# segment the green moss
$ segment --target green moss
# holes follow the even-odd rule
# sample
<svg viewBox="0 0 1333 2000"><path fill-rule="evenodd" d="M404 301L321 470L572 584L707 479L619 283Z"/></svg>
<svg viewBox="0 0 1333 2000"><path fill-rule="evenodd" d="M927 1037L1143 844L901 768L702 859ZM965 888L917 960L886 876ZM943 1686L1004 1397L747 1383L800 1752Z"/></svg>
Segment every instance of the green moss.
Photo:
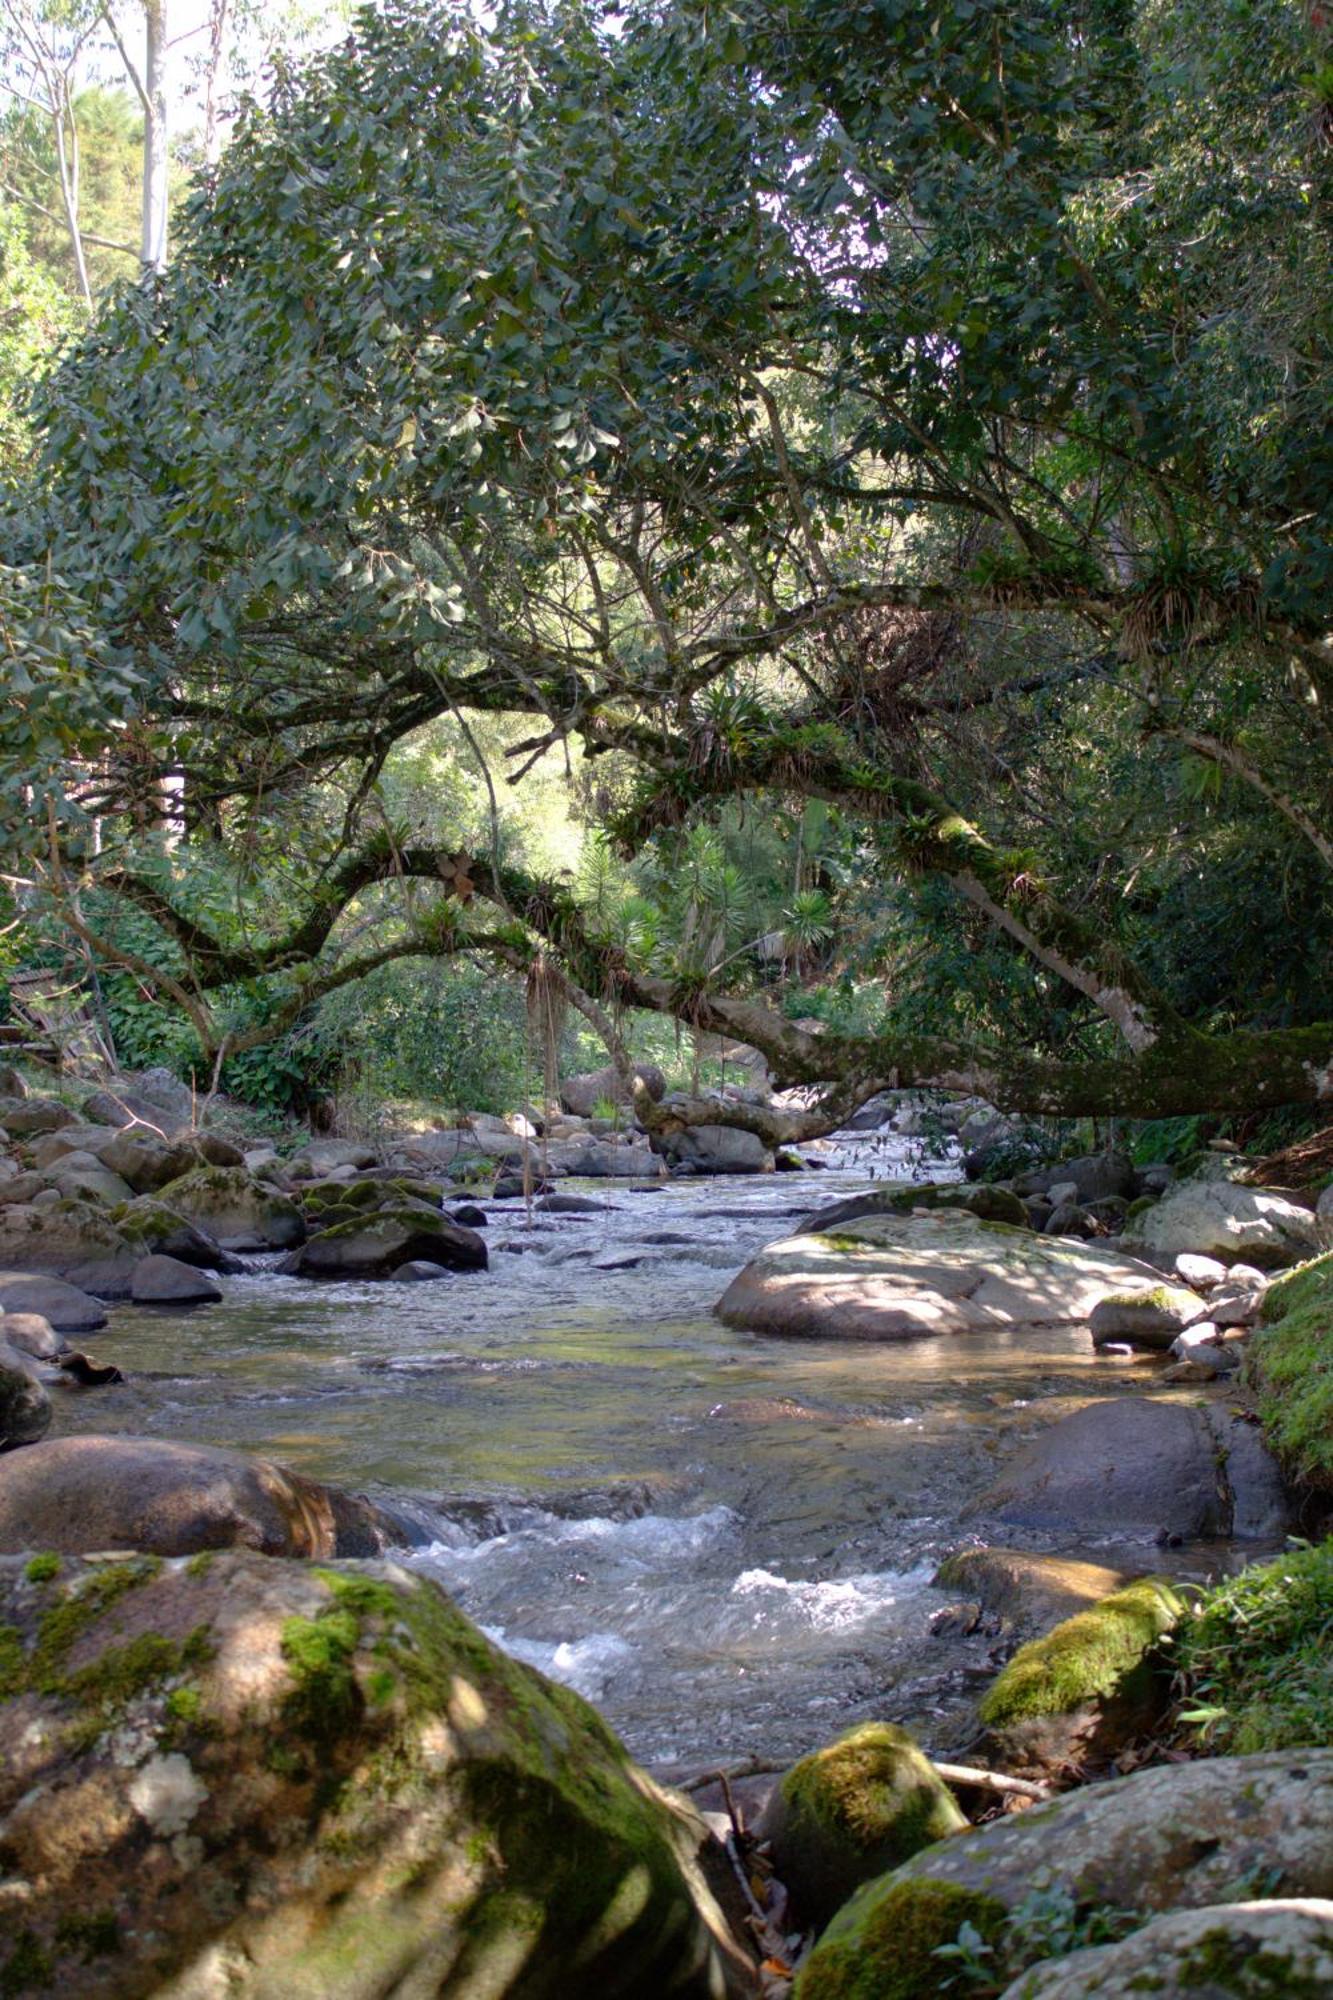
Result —
<svg viewBox="0 0 1333 2000"><path fill-rule="evenodd" d="M887 1851L876 1872L880 1872L968 1823L907 1732L888 1724L870 1723L853 1730L833 1744L801 1760L780 1782L783 1798L792 1816L811 1820L823 1830L864 1850Z"/></svg>
<svg viewBox="0 0 1333 2000"><path fill-rule="evenodd" d="M65 1659L77 1640L125 1595L153 1579L163 1567L159 1557L138 1557L129 1562L117 1563L90 1573L45 1613L39 1625L36 1646L29 1668L30 1685L38 1692L59 1695L65 1694Z"/></svg>
<svg viewBox="0 0 1333 2000"><path fill-rule="evenodd" d="M36 1991L50 1988L54 1981L54 1966L50 1955L41 1945L31 1929L24 1929L16 1938L8 1958L0 1968L0 1995L6 2000L20 2000Z"/></svg>
<svg viewBox="0 0 1333 2000"><path fill-rule="evenodd" d="M192 1579L201 1579L209 1573L216 1559L217 1550L203 1550L190 1557L185 1566L185 1574Z"/></svg>
<svg viewBox="0 0 1333 2000"><path fill-rule="evenodd" d="M958 1989L958 1962L940 1951L955 1946L966 1925L984 1946L993 1949L1003 1933L1008 1912L1000 1900L955 1884L925 1878L895 1884L869 1883L843 1907L809 1957L795 1985L795 2000L928 2000Z"/></svg>
<svg viewBox="0 0 1333 2000"><path fill-rule="evenodd" d="M284 1621L280 1646L291 1672L293 1686L282 1707L285 1721L300 1736L314 1745L328 1746L358 1721L364 1707L361 1689L352 1664L359 1637L359 1624L354 1614L333 1606L315 1618L293 1617Z"/></svg>
<svg viewBox="0 0 1333 2000"><path fill-rule="evenodd" d="M1179 1719L1210 1751L1238 1754L1333 1743L1333 1540L1251 1567L1208 1590L1177 1633L1177 1662L1186 1692Z"/></svg>
<svg viewBox="0 0 1333 2000"><path fill-rule="evenodd" d="M1248 1342L1243 1377L1254 1394L1264 1436L1290 1478L1326 1494L1333 1491L1333 1252L1291 1271L1268 1287L1261 1306L1261 1323Z"/></svg>
<svg viewBox="0 0 1333 2000"><path fill-rule="evenodd" d="M1026 1720L1069 1713L1088 1702L1114 1695L1128 1676L1147 1661L1163 1637L1174 1627L1184 1607L1173 1589L1164 1580L1148 1578L1137 1581L1055 1627L1052 1632L1021 1647L990 1688L980 1706L980 1718L987 1727L1001 1728Z"/></svg>
<svg viewBox="0 0 1333 2000"><path fill-rule="evenodd" d="M65 1953L78 1953L86 1962L118 1952L123 1947L119 1922L114 1910L107 1909L85 1915L71 1914L61 1919L55 1934L57 1946Z"/></svg>
<svg viewBox="0 0 1333 2000"><path fill-rule="evenodd" d="M0 1700L12 1699L25 1689L27 1677L27 1664L22 1634L18 1628L8 1625L0 1625Z"/></svg>
<svg viewBox="0 0 1333 2000"><path fill-rule="evenodd" d="M196 1687L183 1686L172 1690L168 1695L166 1702L167 1712L174 1720L191 1727L197 1727L202 1720L203 1710L202 1695Z"/></svg>
<svg viewBox="0 0 1333 2000"><path fill-rule="evenodd" d="M1239 1996L1243 2000L1326 2000L1328 1987L1326 1979L1298 1971L1290 1954L1267 1947L1255 1948L1254 1940L1219 1927L1204 1934L1181 1955L1174 1973L1178 1989Z"/></svg>
<svg viewBox="0 0 1333 2000"><path fill-rule="evenodd" d="M29 1561L25 1568L25 1575L28 1581L35 1583L50 1581L60 1574L61 1560L57 1554L48 1552L35 1555Z"/></svg>
<svg viewBox="0 0 1333 2000"><path fill-rule="evenodd" d="M1156 1199L1150 1196L1144 1195L1135 1198L1128 1205L1125 1216L1125 1220L1128 1224L1146 1213L1157 1205Z"/></svg>

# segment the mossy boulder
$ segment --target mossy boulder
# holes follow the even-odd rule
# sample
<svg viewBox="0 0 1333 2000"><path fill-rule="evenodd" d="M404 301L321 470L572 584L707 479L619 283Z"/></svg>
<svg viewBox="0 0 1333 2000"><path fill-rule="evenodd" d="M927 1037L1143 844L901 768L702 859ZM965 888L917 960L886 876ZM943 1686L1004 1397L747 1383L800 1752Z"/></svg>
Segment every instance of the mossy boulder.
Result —
<svg viewBox="0 0 1333 2000"><path fill-rule="evenodd" d="M1263 1295L1259 1327L1249 1340L1244 1367L1246 1383L1253 1392L1266 1439L1290 1478L1326 1497L1333 1495L1333 1253L1326 1254L1276 1280Z"/></svg>
<svg viewBox="0 0 1333 2000"><path fill-rule="evenodd" d="M1024 1203L1012 1189L993 1183L927 1183L901 1182L874 1189L815 1212L809 1219L810 1230L825 1233L873 1215L908 1214L916 1208L961 1208L983 1220L1027 1227L1030 1223Z"/></svg>
<svg viewBox="0 0 1333 2000"><path fill-rule="evenodd" d="M1058 1800L956 1835L857 1891L831 1923L797 1980L796 2000L925 2000L960 1992L960 1960L947 1951L967 1923L987 1948L986 1980L1014 1979L1049 1955L1053 1914L1065 1935L1127 1930L1171 1910L1198 1910L1227 1900L1244 1881L1263 1880L1278 1898L1333 1896L1333 1748L1158 1766L1072 1791Z"/></svg>
<svg viewBox="0 0 1333 2000"><path fill-rule="evenodd" d="M132 1189L125 1180L91 1153L84 1151L74 1151L62 1157L53 1165L44 1170L43 1177L47 1186L55 1188L59 1194L114 1208L132 1198Z"/></svg>
<svg viewBox="0 0 1333 2000"><path fill-rule="evenodd" d="M1076 1952L1035 1966L1011 1985L1002 2000L1162 2000L1324 2000L1333 1990L1333 1902L1311 1898L1227 1904L1159 1917L1121 1941Z"/></svg>
<svg viewBox="0 0 1333 2000"><path fill-rule="evenodd" d="M297 1204L267 1181L261 1181L243 1168L202 1166L166 1184L160 1191L161 1202L186 1220L199 1226L228 1250L288 1249L304 1241L306 1224Z"/></svg>
<svg viewBox="0 0 1333 2000"><path fill-rule="evenodd" d="M1078 1559L1002 1547L976 1547L959 1551L942 1562L933 1581L934 1587L961 1593L1020 1633L1046 1632L1062 1621L1092 1607L1125 1586L1129 1579L1120 1571Z"/></svg>
<svg viewBox="0 0 1333 2000"><path fill-rule="evenodd" d="M489 1260L482 1236L440 1214L413 1207L391 1209L349 1219L317 1232L284 1262L283 1270L292 1275L325 1279L387 1277L407 1262L428 1261L459 1272L486 1268Z"/></svg>
<svg viewBox="0 0 1333 2000"><path fill-rule="evenodd" d="M209 1232L190 1221L155 1196L142 1196L113 1212L113 1219L119 1232L133 1251L136 1260L148 1255L169 1256L200 1269L225 1271L239 1268L238 1260L221 1246Z"/></svg>
<svg viewBox="0 0 1333 2000"><path fill-rule="evenodd" d="M222 1449L148 1438L86 1435L53 1439L0 1461L0 1552L42 1547L73 1554L124 1548L166 1556L239 1546L274 1556L324 1557L374 1555L402 1537L397 1525L369 1501L315 1481L263 1457Z"/></svg>
<svg viewBox="0 0 1333 2000"><path fill-rule="evenodd" d="M1154 1351L1166 1351L1184 1328L1206 1316L1204 1301L1184 1287L1160 1283L1110 1294L1095 1305L1088 1321L1095 1347L1119 1341Z"/></svg>
<svg viewBox="0 0 1333 2000"><path fill-rule="evenodd" d="M127 1281L130 1268L140 1252L130 1244L111 1213L90 1203L73 1198L62 1198L42 1205L8 1204L0 1207L0 1270L65 1277L78 1284L88 1281L96 1290L119 1274Z"/></svg>
<svg viewBox="0 0 1333 2000"><path fill-rule="evenodd" d="M1155 1282L1158 1274L1132 1259L1091 1244L1047 1236L981 1219L959 1209L941 1209L922 1214L878 1213L772 1243L735 1278L716 1309L727 1325L775 1335L891 1341L950 1333L999 1332L1022 1326L1083 1323L1099 1299L1114 1291Z"/></svg>
<svg viewBox="0 0 1333 2000"><path fill-rule="evenodd" d="M881 1880L864 1886L837 1914L802 1969L795 1986L795 2000L924 2000L956 1990L958 1959L939 1956L952 1950L967 1926L988 1956L1005 1933L1006 1905L985 1892L941 1883L913 1883L885 1890Z"/></svg>
<svg viewBox="0 0 1333 2000"><path fill-rule="evenodd" d="M451 2000L546 2000L585 1993L609 2000L713 2000L754 1990L747 1960L731 1940L699 1865L710 1839L693 1810L658 1791L584 1702L498 1652L432 1584L385 1563L317 1568L232 1552L204 1561L55 1562L47 1554L0 1563L0 1806L12 1913L0 1933L0 1992L53 1991L88 2000L152 1993L225 1994L235 2000L363 2000L388 1993Z"/></svg>
<svg viewBox="0 0 1333 2000"><path fill-rule="evenodd" d="M988 1689L979 1707L979 1718L991 1736L1000 1761L1010 1768L1062 1770L1110 1753L1126 1736L1153 1724L1166 1710L1170 1673L1162 1667L1161 1644L1184 1612L1181 1598L1165 1579L1138 1579L1022 1646Z"/></svg>
<svg viewBox="0 0 1333 2000"><path fill-rule="evenodd" d="M885 1872L922 1848L970 1824L929 1761L905 1730L883 1723L865 1723L833 1743L801 1759L776 1785L755 1831L771 1843L775 1869L790 1891L801 1921L823 1926L859 1884Z"/></svg>

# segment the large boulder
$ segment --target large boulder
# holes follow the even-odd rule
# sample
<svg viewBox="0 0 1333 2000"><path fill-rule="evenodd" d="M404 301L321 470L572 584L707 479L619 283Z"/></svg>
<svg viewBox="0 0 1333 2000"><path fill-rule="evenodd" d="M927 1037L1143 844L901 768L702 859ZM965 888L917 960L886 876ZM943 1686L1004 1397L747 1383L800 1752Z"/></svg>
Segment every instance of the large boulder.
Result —
<svg viewBox="0 0 1333 2000"><path fill-rule="evenodd" d="M50 1202L0 1205L0 1270L49 1273L100 1290L120 1272L126 1277L138 1253L103 1209L75 1198L46 1199Z"/></svg>
<svg viewBox="0 0 1333 2000"><path fill-rule="evenodd" d="M823 1927L858 1885L885 1872L929 1844L965 1829L969 1822L927 1758L903 1729L873 1721L853 1729L835 1742L801 1759L775 1786L755 1829L758 1838L769 1842L776 1873L790 1891L800 1920Z"/></svg>
<svg viewBox="0 0 1333 2000"><path fill-rule="evenodd" d="M163 1066L156 1066L138 1074L112 1078L107 1085L91 1094L82 1104L84 1118L113 1127L142 1123L168 1138L192 1128L194 1119L195 1099L191 1089Z"/></svg>
<svg viewBox="0 0 1333 2000"><path fill-rule="evenodd" d="M1276 1897L1333 1896L1333 1747L1148 1768L1074 1791L1056 1801L954 1836L860 1889L838 1913L805 1965L796 1988L798 2000L925 2000L956 1991L958 1958L938 1955L968 1922L988 1949L987 1976L1015 1977L1043 1953L1028 1914L1043 1900L1076 1915L1098 1909L1151 1918L1165 1911L1206 1908L1233 1895L1239 1882L1262 1880Z"/></svg>
<svg viewBox="0 0 1333 2000"><path fill-rule="evenodd" d="M133 1198L133 1190L125 1180L93 1155L85 1151L76 1151L63 1157L47 1170L44 1177L47 1185L56 1189L62 1196L89 1201L104 1206L115 1207Z"/></svg>
<svg viewBox="0 0 1333 2000"><path fill-rule="evenodd" d="M0 1565L0 1619L10 1700L0 1712L0 1801L12 1914L0 1933L0 1989L17 1994L41 1987L86 2000L150 1994L254 2000L362 2000L389 1994L444 2000L544 2000L585 1993L601 2000L711 2000L755 1990L748 1959L732 1941L700 1866L713 1844L697 1814L653 1785L585 1702L497 1651L432 1584L385 1563L316 1569L231 1552L211 1562Z"/></svg>
<svg viewBox="0 0 1333 2000"><path fill-rule="evenodd" d="M33 1356L0 1338L0 1453L11 1453L19 1447L32 1445L44 1435L51 1423L52 1415L49 1399L39 1377Z"/></svg>
<svg viewBox="0 0 1333 2000"><path fill-rule="evenodd" d="M1182 1252L1210 1257L1229 1266L1242 1261L1266 1270L1280 1268L1317 1253L1320 1246L1317 1216L1281 1192L1243 1186L1223 1178L1189 1178L1171 1185L1158 1202L1131 1219L1123 1234L1124 1246L1168 1268Z"/></svg>
<svg viewBox="0 0 1333 2000"><path fill-rule="evenodd" d="M460 1272L487 1268L487 1248L480 1234L443 1216L414 1208L392 1210L343 1222L313 1235L284 1261L282 1269L290 1275L323 1279L388 1277L406 1262L429 1261Z"/></svg>
<svg viewBox="0 0 1333 2000"><path fill-rule="evenodd" d="M21 1139L55 1131L77 1122L77 1114L66 1105L54 1099L30 1096L23 1099L0 1099L0 1125L14 1139Z"/></svg>
<svg viewBox="0 0 1333 2000"><path fill-rule="evenodd" d="M37 1548L75 1554L111 1549L131 1549L159 1555L185 1554L238 1546L274 1556L332 1557L376 1554L402 1537L395 1524L368 1501L324 1485L266 1459L217 1448L136 1437L87 1435L57 1439L0 1464L0 1552Z"/></svg>
<svg viewBox="0 0 1333 2000"><path fill-rule="evenodd" d="M1001 2000L1141 2000L1150 1993L1158 2000L1221 2000L1221 1996L1238 1996L1238 2000L1295 2000L1333 1993L1333 1902L1312 1897L1219 1905L1161 1916L1122 1940L1042 1962L1014 1981Z"/></svg>
<svg viewBox="0 0 1333 2000"><path fill-rule="evenodd" d="M827 1234L841 1229L843 1225L877 1215L909 1215L918 1208L959 1208L981 1219L1028 1227L1028 1215L1023 1203L1011 1189L985 1182L922 1183L896 1182L883 1185L813 1212L806 1226L810 1233Z"/></svg>
<svg viewBox="0 0 1333 2000"><path fill-rule="evenodd" d="M114 1218L117 1227L137 1259L152 1254L170 1256L204 1270L233 1271L244 1267L232 1253L223 1249L211 1235L154 1196L142 1196L116 1211Z"/></svg>
<svg viewBox="0 0 1333 2000"><path fill-rule="evenodd" d="M1260 1539L1283 1533L1287 1516L1281 1475L1253 1427L1222 1404L1205 1406L1129 1396L1096 1402L1052 1424L1019 1452L987 1492L968 1506L967 1513L1016 1527L1052 1530L1073 1537L1173 1540L1231 1536Z"/></svg>
<svg viewBox="0 0 1333 2000"><path fill-rule="evenodd" d="M1121 1342L1154 1351L1168 1351L1181 1331L1204 1318L1208 1310L1203 1301L1189 1289L1162 1283L1110 1294L1093 1308L1089 1323L1095 1347Z"/></svg>
<svg viewBox="0 0 1333 2000"><path fill-rule="evenodd" d="M757 1134L736 1127L718 1124L701 1124L651 1136L652 1151L665 1159L674 1171L705 1175L770 1172L774 1165L773 1152Z"/></svg>
<svg viewBox="0 0 1333 2000"><path fill-rule="evenodd" d="M374 1147L363 1142L333 1139L321 1139L312 1142L295 1153L289 1163L292 1172L299 1178L317 1179L346 1166L359 1171L376 1165L378 1154Z"/></svg>
<svg viewBox="0 0 1333 2000"><path fill-rule="evenodd" d="M1151 1269L1108 1249L982 1221L963 1211L940 1210L922 1215L873 1215L841 1225L835 1232L802 1234L770 1245L735 1278L716 1309L726 1324L764 1333L879 1341L1085 1321L1096 1302L1109 1293L1153 1280Z"/></svg>
<svg viewBox="0 0 1333 2000"><path fill-rule="evenodd" d="M198 1268L169 1255L151 1254L136 1264L131 1275L130 1296L134 1303L177 1306L217 1302L223 1298L222 1290Z"/></svg>
<svg viewBox="0 0 1333 2000"><path fill-rule="evenodd" d="M152 1193L200 1167L242 1167L245 1159L238 1146L212 1133L193 1133L170 1142L144 1126L133 1126L104 1135L94 1149L105 1166L120 1174L136 1193Z"/></svg>
<svg viewBox="0 0 1333 2000"><path fill-rule="evenodd" d="M60 1333L97 1331L107 1324L107 1313L101 1301L73 1285L43 1274L27 1272L0 1272L0 1310L7 1314L40 1314Z"/></svg>
<svg viewBox="0 0 1333 2000"><path fill-rule="evenodd" d="M544 1148L534 1152L533 1158L552 1174L579 1177L632 1179L651 1179L660 1172L660 1162L646 1142L623 1144L593 1137L562 1141L552 1141Z"/></svg>
<svg viewBox="0 0 1333 2000"><path fill-rule="evenodd" d="M600 1103L623 1104L631 1100L631 1089L622 1081L613 1065L608 1064L601 1069L565 1080L559 1086L559 1102L562 1110L576 1117L592 1117ZM650 1063L635 1064L634 1078L642 1084L654 1102L660 1102L666 1091L666 1077L659 1067Z"/></svg>
<svg viewBox="0 0 1333 2000"><path fill-rule="evenodd" d="M244 1168L201 1166L164 1185L159 1192L162 1203L187 1221L203 1229L227 1250L287 1249L302 1242L307 1228L298 1205L275 1187L250 1175Z"/></svg>

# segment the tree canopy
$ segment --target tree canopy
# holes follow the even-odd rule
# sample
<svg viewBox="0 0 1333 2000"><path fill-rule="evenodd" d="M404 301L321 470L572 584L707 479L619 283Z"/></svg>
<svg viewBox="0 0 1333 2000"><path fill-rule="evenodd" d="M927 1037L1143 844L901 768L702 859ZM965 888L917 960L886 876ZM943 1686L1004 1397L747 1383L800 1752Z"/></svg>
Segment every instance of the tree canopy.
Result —
<svg viewBox="0 0 1333 2000"><path fill-rule="evenodd" d="M483 948L515 968L549 960L598 1018L638 1005L754 1043L784 1081L828 1085L809 1125L889 1082L942 1081L1033 1109L1143 1113L1323 1101L1333 1094L1333 1037L1321 981L1288 962L1293 925L1317 969L1331 940L1328 368L1329 75L1321 12L1283 4L1081 5L744 0L723 17L699 7L514 6L486 30L460 7L398 2L362 14L347 42L278 77L186 205L172 268L120 293L44 390L35 476L10 514L0 599L17 699L4 735L5 812L28 877L90 945L158 982L213 1050L275 1033L323 993L397 957ZM971 1001L893 993L857 1034L815 1034L783 1018L759 958L635 942L565 880L540 878L493 833L460 852L428 799L394 800L395 762L440 718L511 718L511 776L555 749L578 755L583 809L625 854L660 854L719 812L826 801L851 855L838 918L864 926L876 909L961 945ZM1021 1029L986 990L1019 979ZM45 832L37 862L21 830L38 798ZM1214 942L1181 949L1187 904Z"/></svg>

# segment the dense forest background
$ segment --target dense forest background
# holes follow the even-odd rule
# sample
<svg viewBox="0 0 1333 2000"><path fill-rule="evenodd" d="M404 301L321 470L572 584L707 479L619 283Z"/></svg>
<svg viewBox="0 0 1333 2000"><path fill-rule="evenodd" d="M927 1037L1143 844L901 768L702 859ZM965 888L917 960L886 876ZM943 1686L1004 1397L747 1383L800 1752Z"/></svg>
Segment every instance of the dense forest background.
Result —
<svg viewBox="0 0 1333 2000"><path fill-rule="evenodd" d="M1 972L41 966L80 996L124 1066L162 1062L276 1114L334 1097L350 1118L388 1100L500 1110L541 1089L554 1034L570 1064L630 1046L698 1086L732 1040L760 1047L780 1082L819 1084L826 1125L886 1081L964 1086L1031 1113L1175 1120L1328 1121L1332 838L1328 240L1333 70L1324 8L1273 1L898 4L503 8L487 27L456 7L395 2L338 22L209 14L169 63L165 9L105 13L5 0L0 170L0 630L9 699L0 744Z"/></svg>

